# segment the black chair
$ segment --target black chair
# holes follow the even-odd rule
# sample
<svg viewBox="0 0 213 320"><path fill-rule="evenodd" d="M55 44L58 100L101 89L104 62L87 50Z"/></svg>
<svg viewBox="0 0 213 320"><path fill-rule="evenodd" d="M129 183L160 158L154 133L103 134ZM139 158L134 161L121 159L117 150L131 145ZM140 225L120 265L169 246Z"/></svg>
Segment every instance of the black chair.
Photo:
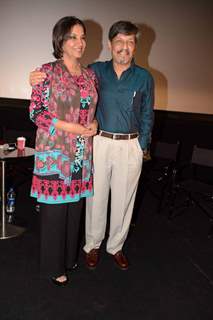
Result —
<svg viewBox="0 0 213 320"><path fill-rule="evenodd" d="M210 229L208 235L210 238L213 234L213 149L201 148L195 145L193 149L191 160L189 164L182 167L181 170L181 175L180 181L175 183L174 191L174 195L172 199L170 199L169 206L169 217L174 218L179 215L186 211L182 210L191 206L196 206L200 208L203 213L207 216L210 222ZM178 197L183 199L179 204Z"/></svg>
<svg viewBox="0 0 213 320"><path fill-rule="evenodd" d="M147 182L147 187L150 192L159 200L158 213L162 212L163 209L166 204L167 200L173 196L173 190L176 183L177 174L178 170L177 170L179 163L180 159L181 143L178 141L171 143L172 142L157 141L153 141L150 148L151 160L149 164L149 169L145 174Z"/></svg>

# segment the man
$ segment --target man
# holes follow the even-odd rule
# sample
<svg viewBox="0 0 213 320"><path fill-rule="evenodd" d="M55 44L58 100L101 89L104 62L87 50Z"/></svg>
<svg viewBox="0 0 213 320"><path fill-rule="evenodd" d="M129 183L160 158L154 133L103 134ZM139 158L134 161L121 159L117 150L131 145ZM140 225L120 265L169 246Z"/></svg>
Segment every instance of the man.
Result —
<svg viewBox="0 0 213 320"><path fill-rule="evenodd" d="M99 134L94 137L94 197L87 200L86 213L86 243L84 247L86 254L86 262L88 267L95 268L98 262L100 245L105 236L109 190L111 189L111 205L109 235L106 247L107 252L111 254L118 266L125 271L128 267L128 261L122 250L130 225L138 182L141 173L143 154L147 149L150 142L151 131L153 122L153 81L151 76L146 70L135 65L133 58L135 52L138 32L138 28L130 22L126 21L120 21L113 24L110 29L108 35L109 41L108 45L112 55L112 60L105 62L98 62L91 65L97 76L99 81L99 99L96 117L99 124Z"/></svg>
<svg viewBox="0 0 213 320"><path fill-rule="evenodd" d="M94 196L86 201L86 242L84 248L86 255L86 265L91 269L95 268L99 260L99 249L105 236L107 218L108 196L111 189L111 203L109 236L107 240L106 250L113 258L119 268L123 270L128 269L129 263L122 250L125 241L127 237L132 216L134 203L143 160L143 153L147 152L150 141L153 119L154 86L152 76L144 69L134 64L134 57L139 29L129 21L118 21L111 26L108 36L108 43L112 57L111 61L92 63L91 68L95 71L99 84L99 99L96 117L99 124L99 133L94 138Z"/></svg>

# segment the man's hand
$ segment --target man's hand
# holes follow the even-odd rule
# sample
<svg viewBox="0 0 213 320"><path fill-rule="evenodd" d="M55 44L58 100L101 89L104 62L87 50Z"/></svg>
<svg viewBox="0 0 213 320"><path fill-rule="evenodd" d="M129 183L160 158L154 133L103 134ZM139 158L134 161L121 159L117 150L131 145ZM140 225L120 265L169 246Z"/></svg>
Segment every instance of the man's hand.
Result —
<svg viewBox="0 0 213 320"><path fill-rule="evenodd" d="M42 82L43 82L46 77L46 73L35 70L31 72L30 71L29 82L31 86L33 86L38 84Z"/></svg>
<svg viewBox="0 0 213 320"><path fill-rule="evenodd" d="M143 149L143 159L145 162L151 160L151 156L149 150L145 149L144 151Z"/></svg>

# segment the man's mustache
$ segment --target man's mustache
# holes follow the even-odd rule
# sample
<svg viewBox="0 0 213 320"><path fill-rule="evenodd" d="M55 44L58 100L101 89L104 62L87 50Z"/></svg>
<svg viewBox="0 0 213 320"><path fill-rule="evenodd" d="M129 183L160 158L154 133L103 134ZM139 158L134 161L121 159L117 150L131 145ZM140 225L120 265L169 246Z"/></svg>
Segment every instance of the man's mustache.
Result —
<svg viewBox="0 0 213 320"><path fill-rule="evenodd" d="M125 53L128 54L130 53L128 49L121 49L116 52L119 54L123 52L127 52Z"/></svg>

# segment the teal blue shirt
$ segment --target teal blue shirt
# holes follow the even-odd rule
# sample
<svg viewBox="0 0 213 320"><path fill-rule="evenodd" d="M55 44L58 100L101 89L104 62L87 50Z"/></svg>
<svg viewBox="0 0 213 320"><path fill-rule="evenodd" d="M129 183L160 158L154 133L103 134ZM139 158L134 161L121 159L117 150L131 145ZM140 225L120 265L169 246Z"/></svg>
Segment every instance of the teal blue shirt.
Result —
<svg viewBox="0 0 213 320"><path fill-rule="evenodd" d="M97 62L90 65L96 74L99 84L99 98L97 108L96 117L98 121L100 130L102 130L114 133L128 133L139 132L139 142L142 148L143 149L147 149L150 143L152 126L153 126L153 114L154 92L154 83L151 74L145 69L132 63L132 64L127 70L123 72L120 78L118 79L113 67L112 61L101 62Z"/></svg>

